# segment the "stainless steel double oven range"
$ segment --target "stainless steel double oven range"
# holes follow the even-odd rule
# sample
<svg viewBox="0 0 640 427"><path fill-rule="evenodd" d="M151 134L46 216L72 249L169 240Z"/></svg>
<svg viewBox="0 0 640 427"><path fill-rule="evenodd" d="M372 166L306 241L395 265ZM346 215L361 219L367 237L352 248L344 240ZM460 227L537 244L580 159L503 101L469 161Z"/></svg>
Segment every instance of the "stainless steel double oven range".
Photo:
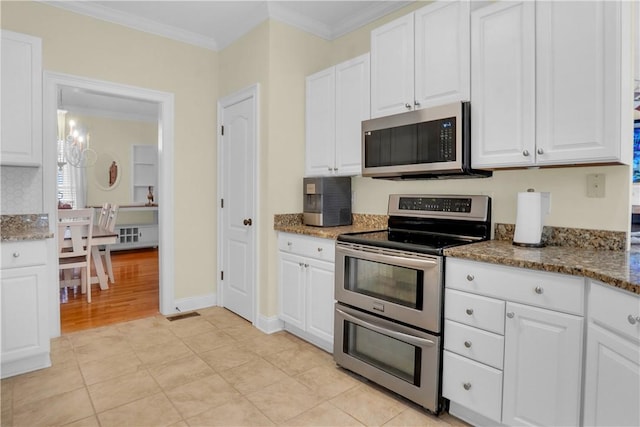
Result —
<svg viewBox="0 0 640 427"><path fill-rule="evenodd" d="M344 234L339 236L336 243L335 288L334 359L336 363L417 403L432 412L437 413L442 409L441 386L441 363L443 336L444 248L490 239L491 217L491 201L488 196L432 195L390 195L388 229L383 231Z"/></svg>

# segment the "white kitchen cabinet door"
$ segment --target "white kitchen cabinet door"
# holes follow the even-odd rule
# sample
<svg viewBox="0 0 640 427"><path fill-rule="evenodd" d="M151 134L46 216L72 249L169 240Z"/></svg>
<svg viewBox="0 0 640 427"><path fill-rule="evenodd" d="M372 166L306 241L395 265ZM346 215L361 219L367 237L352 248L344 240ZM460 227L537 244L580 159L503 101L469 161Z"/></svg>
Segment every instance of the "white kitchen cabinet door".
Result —
<svg viewBox="0 0 640 427"><path fill-rule="evenodd" d="M308 332L327 342L333 342L334 290L334 264L328 262L313 260L309 260L306 269L306 296L307 330Z"/></svg>
<svg viewBox="0 0 640 427"><path fill-rule="evenodd" d="M469 101L470 97L470 4L468 0L459 1L437 1L414 12L415 38L415 94L416 108L422 108L450 103L458 101Z"/></svg>
<svg viewBox="0 0 640 427"><path fill-rule="evenodd" d="M300 329L304 330L305 326L305 269L304 265L305 260L301 257L281 252L279 254L279 315L280 319Z"/></svg>
<svg viewBox="0 0 640 427"><path fill-rule="evenodd" d="M369 54L365 54L335 66L335 174L342 176L360 175L362 167L362 139L361 122L370 118L370 63Z"/></svg>
<svg viewBox="0 0 640 427"><path fill-rule="evenodd" d="M581 376L582 366L582 332L583 318L576 316L515 303L507 302L505 325L505 348L502 422L507 425L525 425L564 426L579 425L580 419Z"/></svg>
<svg viewBox="0 0 640 427"><path fill-rule="evenodd" d="M631 79L631 65L622 68L622 49L631 49L630 42L623 39L622 22L631 18L630 2L606 1L544 1L536 3L536 116L537 164L561 164L606 161L617 161L621 155L621 113L622 79Z"/></svg>
<svg viewBox="0 0 640 427"><path fill-rule="evenodd" d="M335 165L335 69L332 67L306 77L306 110L305 115L306 119L305 130L305 176L325 176L333 174Z"/></svg>
<svg viewBox="0 0 640 427"><path fill-rule="evenodd" d="M639 403L640 393L640 342L622 337L596 324L590 323L588 330L585 383L584 426L640 426L640 407Z"/></svg>
<svg viewBox="0 0 640 427"><path fill-rule="evenodd" d="M471 117L472 167L477 168L508 166L532 166L535 162L535 53L535 2L498 2L474 11L471 15Z"/></svg>
<svg viewBox="0 0 640 427"><path fill-rule="evenodd" d="M1 99L1 150L0 161L2 165L39 167L42 163L42 56L41 39L23 34L2 30L1 69L0 89Z"/></svg>
<svg viewBox="0 0 640 427"><path fill-rule="evenodd" d="M414 15L411 13L375 29L371 33L371 118L394 114L412 110L414 105Z"/></svg>

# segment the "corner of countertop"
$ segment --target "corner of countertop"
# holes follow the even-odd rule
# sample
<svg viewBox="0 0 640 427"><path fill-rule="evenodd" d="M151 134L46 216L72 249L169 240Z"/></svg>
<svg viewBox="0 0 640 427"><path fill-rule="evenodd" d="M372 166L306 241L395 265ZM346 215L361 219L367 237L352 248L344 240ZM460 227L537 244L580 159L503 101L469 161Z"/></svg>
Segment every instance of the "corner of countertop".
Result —
<svg viewBox="0 0 640 427"><path fill-rule="evenodd" d="M324 238L331 239L336 239L338 235L351 232L355 232L379 230L387 228L388 219L388 215L370 214L352 214L352 225L329 227L322 227L303 225L303 213L294 213L290 214L274 214L274 230L278 231Z"/></svg>
<svg viewBox="0 0 640 427"><path fill-rule="evenodd" d="M2 242L7 242L31 240L39 240L52 238L54 234L49 231L49 216L44 212L39 214L0 215L0 236Z"/></svg>

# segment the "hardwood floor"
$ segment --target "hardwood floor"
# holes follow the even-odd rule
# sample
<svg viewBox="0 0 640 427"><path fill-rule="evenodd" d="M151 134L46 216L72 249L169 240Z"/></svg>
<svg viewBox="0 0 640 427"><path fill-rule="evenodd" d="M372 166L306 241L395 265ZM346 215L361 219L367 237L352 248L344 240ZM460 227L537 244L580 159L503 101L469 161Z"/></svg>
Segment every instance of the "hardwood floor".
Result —
<svg viewBox="0 0 640 427"><path fill-rule="evenodd" d="M60 289L60 300L61 330L63 334L156 315L159 311L159 281L158 250L152 248L127 251L115 251L111 253L115 280L114 284L109 283L109 290L101 290L97 284L92 286L92 303L88 305L86 295L82 295L79 288L66 288Z"/></svg>

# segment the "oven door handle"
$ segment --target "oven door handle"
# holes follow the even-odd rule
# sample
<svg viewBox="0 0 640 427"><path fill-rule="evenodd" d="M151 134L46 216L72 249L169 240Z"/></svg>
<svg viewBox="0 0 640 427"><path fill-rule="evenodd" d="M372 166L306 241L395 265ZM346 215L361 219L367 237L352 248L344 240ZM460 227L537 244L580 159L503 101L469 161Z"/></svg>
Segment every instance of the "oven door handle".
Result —
<svg viewBox="0 0 640 427"><path fill-rule="evenodd" d="M411 335L381 327L365 321L340 309L336 308L336 311L342 315L346 319L357 325L370 329L374 331L414 345L419 347L432 346L436 344L432 341L427 339L416 337Z"/></svg>
<svg viewBox="0 0 640 427"><path fill-rule="evenodd" d="M394 262L399 266L411 268L419 268L436 267L438 263L437 259L425 258L414 258L404 257L383 249L380 249L375 252L371 252L366 250L358 250L350 248L340 247L336 247L336 254L342 254L356 258L377 262L390 263Z"/></svg>

